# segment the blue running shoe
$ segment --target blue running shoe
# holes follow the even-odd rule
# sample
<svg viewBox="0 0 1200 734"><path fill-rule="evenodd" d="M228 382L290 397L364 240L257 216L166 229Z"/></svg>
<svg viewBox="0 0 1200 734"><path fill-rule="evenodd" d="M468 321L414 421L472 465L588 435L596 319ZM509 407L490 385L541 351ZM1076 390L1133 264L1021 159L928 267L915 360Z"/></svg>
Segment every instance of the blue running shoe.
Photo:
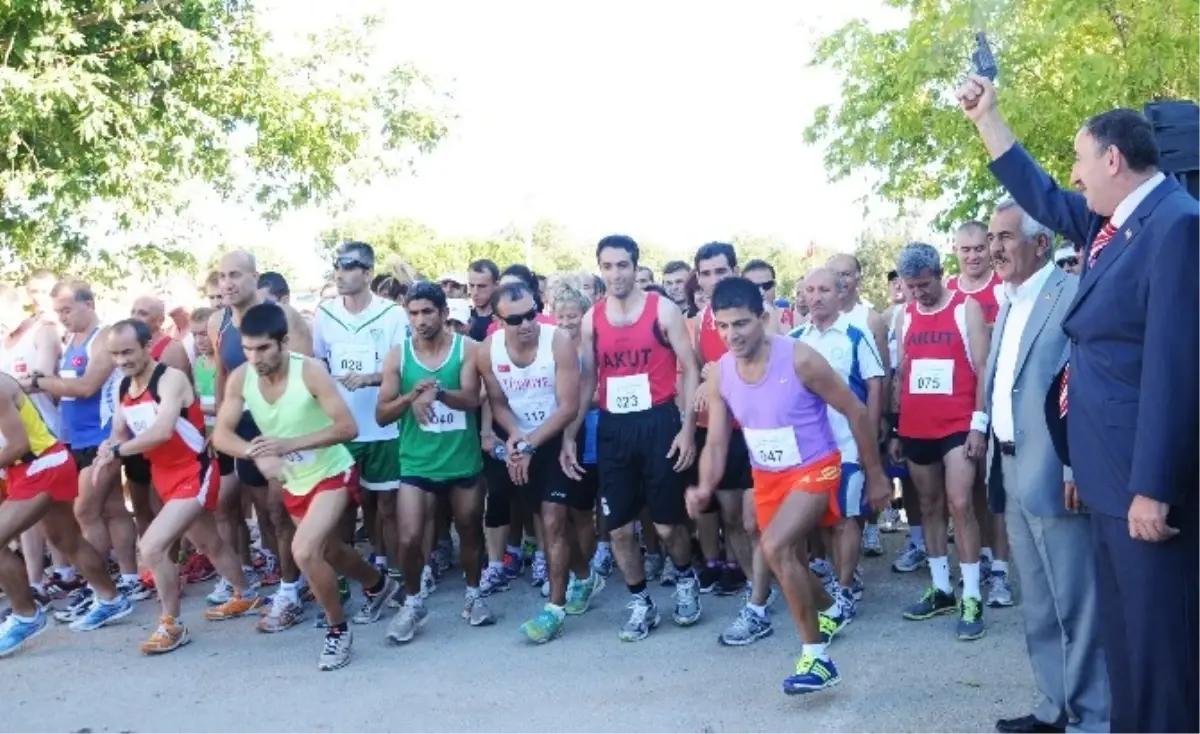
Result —
<svg viewBox="0 0 1200 734"><path fill-rule="evenodd" d="M15 613L8 616L0 626L0 657L6 657L16 652L29 640L41 634L45 629L48 623L48 614L39 606L36 615L30 620L19 619Z"/></svg>
<svg viewBox="0 0 1200 734"><path fill-rule="evenodd" d="M133 610L133 605L125 595L119 594L114 600L106 602L99 599L93 594L93 602L84 616L70 623L70 629L74 631L92 631L129 615Z"/></svg>
<svg viewBox="0 0 1200 734"><path fill-rule="evenodd" d="M782 685L785 694L794 695L816 692L837 685L840 681L840 677L836 668L829 658L821 659L808 654L801 657L796 666L795 673L784 680Z"/></svg>

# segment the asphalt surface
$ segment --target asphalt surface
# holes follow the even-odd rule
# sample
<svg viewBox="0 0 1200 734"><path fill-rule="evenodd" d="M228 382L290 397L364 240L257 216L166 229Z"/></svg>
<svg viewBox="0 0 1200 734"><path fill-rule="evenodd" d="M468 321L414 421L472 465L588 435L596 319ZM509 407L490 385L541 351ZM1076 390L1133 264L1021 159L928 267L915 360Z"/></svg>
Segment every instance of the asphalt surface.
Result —
<svg viewBox="0 0 1200 734"><path fill-rule="evenodd" d="M564 636L544 646L532 646L517 631L518 626L541 607L540 593L524 582L490 599L498 624L472 629L460 617L463 581L452 571L430 599L430 621L408 646L390 646L383 638L389 613L375 625L354 627L354 661L345 669L323 673L316 668L323 635L309 620L281 634L256 633L251 618L211 624L201 617L208 585L189 587L182 616L192 631L192 644L162 657L146 658L136 648L157 623L157 602L140 602L134 614L110 628L77 634L57 624L0 665L0 731L133 732L224 731L751 731L874 732L992 731L996 718L1027 714L1034 690L1017 608L986 610L987 637L970 643L956 641L952 616L925 622L905 622L899 613L928 584L928 572L893 574L889 562L905 536L884 535L888 555L863 561L867 588L856 619L829 649L843 679L839 687L809 696L786 697L779 688L799 653L799 640L781 599L774 616L776 634L746 648L726 648L716 638L740 608L741 597L703 597L704 617L694 628L680 629L669 619L671 589L654 586L652 594L664 612L664 623L646 641L625 644L617 638L628 598L617 571L586 616L569 618Z"/></svg>

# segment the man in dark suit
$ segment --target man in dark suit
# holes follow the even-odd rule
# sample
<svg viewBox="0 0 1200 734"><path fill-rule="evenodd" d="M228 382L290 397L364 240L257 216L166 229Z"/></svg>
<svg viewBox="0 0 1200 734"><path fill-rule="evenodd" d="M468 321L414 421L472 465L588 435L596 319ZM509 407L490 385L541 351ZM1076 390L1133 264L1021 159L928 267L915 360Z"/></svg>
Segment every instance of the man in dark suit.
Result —
<svg viewBox="0 0 1200 734"><path fill-rule="evenodd" d="M976 125L993 160L990 170L1031 217L1075 242L1085 242L1084 269L1077 294L1062 323L1071 342L1069 370L1061 408L1068 412L1067 439L1079 497L1092 511L1093 540L1105 652L1111 687L1111 730L1130 732L1200 732L1200 657L1197 642L1200 475L1195 450L1200 438L1200 356L1200 206L1172 179L1158 171L1159 153L1152 125L1138 112L1118 108L1089 119L1076 136L1072 182L1083 194L1062 191L1017 142L997 109L994 86L982 77L972 76L958 93L962 108Z"/></svg>

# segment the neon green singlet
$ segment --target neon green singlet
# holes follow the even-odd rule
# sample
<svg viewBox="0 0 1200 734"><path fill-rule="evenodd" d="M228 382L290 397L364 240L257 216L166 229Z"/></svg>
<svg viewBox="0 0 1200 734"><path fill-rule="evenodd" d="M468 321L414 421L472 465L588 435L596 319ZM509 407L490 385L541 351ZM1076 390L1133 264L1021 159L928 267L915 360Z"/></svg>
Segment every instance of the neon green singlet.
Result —
<svg viewBox="0 0 1200 734"><path fill-rule="evenodd" d="M247 363L244 387L244 402L264 436L286 439L311 434L332 425L332 420L322 409L303 381L302 371L306 358L296 354L289 354L287 366L287 383L282 395L273 403L266 401L259 388L259 376L252 366ZM349 471L354 459L343 444L328 447L294 452L285 455L284 489L290 493L299 496L307 495L321 480Z"/></svg>

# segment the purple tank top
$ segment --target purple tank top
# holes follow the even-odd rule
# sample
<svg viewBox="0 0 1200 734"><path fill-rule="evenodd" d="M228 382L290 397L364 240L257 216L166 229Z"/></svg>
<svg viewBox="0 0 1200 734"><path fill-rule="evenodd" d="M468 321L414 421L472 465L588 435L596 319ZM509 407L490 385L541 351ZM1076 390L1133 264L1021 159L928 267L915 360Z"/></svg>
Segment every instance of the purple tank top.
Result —
<svg viewBox="0 0 1200 734"><path fill-rule="evenodd" d="M795 372L794 363L795 340L781 335L771 335L768 366L763 379L758 384L748 384L737 374L736 359L730 352L720 358L720 392L733 415L741 425L753 465L756 469L775 472L810 465L829 456L837 448L828 420L826 403L806 387Z"/></svg>

